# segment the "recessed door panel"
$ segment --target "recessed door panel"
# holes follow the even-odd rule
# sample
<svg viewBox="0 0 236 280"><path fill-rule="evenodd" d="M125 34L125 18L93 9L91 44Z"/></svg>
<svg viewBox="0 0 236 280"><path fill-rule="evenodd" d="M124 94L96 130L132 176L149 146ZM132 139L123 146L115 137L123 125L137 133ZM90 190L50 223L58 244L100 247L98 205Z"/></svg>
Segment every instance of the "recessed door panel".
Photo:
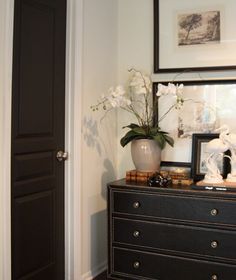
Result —
<svg viewBox="0 0 236 280"><path fill-rule="evenodd" d="M55 195L53 191L49 191L18 198L16 198L14 204L15 216L14 227L15 253L13 257L15 264L15 271L17 279L23 276L45 268L51 265L55 262L55 257L54 253L55 249L55 242L54 238L55 234L55 221L54 217L55 213Z"/></svg>
<svg viewBox="0 0 236 280"><path fill-rule="evenodd" d="M55 30L54 19L55 9L26 1L22 1L21 6L21 34L19 59L20 61L19 73L20 77L19 100L18 107L19 105L18 117L19 119L18 136L35 135L53 135L53 109L54 65L54 47L55 43L54 28Z"/></svg>
<svg viewBox="0 0 236 280"><path fill-rule="evenodd" d="M41 153L38 153L17 155L16 154L14 163L15 165L15 181L29 180L33 178L42 177L53 176L54 174L54 167L53 169L54 163L53 156L54 156L53 152L45 152Z"/></svg>

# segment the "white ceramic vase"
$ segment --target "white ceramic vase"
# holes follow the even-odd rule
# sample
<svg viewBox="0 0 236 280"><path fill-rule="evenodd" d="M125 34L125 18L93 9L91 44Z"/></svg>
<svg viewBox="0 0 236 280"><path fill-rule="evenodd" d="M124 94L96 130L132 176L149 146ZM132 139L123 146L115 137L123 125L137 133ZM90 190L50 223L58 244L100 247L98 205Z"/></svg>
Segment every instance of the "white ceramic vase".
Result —
<svg viewBox="0 0 236 280"><path fill-rule="evenodd" d="M149 139L139 139L137 140L133 140L131 143L131 154L133 162L137 171L148 172L155 172L160 170L161 154L161 149L155 140Z"/></svg>

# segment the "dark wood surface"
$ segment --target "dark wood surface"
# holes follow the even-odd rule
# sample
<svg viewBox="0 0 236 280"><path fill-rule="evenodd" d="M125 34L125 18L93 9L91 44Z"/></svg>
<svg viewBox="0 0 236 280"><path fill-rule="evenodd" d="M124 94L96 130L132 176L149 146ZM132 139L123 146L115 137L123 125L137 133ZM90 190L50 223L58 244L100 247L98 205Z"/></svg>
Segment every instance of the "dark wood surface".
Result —
<svg viewBox="0 0 236 280"><path fill-rule="evenodd" d="M56 161L56 152L64 148L65 75L66 1L67 0L15 0L14 31L13 78L12 101L12 227L12 279L42 280L64 280L64 164Z"/></svg>
<svg viewBox="0 0 236 280"><path fill-rule="evenodd" d="M109 267L108 271L109 279L146 279L169 280L190 279L194 280L216 279L230 280L236 279L236 197L234 192L218 192L193 190L191 186L181 186L177 185L165 188L150 187L142 184L128 183L123 180L119 180L108 185L108 233L109 237L108 248Z"/></svg>
<svg viewBox="0 0 236 280"><path fill-rule="evenodd" d="M106 280L107 278L107 271L105 271L99 274L99 275L92 279L95 280Z"/></svg>

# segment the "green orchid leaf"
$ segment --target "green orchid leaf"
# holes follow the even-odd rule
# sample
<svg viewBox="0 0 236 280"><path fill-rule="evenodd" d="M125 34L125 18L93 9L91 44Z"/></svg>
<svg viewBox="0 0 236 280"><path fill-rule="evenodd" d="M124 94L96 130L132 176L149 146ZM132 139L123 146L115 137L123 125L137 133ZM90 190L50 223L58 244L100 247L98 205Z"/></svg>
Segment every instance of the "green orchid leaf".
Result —
<svg viewBox="0 0 236 280"><path fill-rule="evenodd" d="M152 136L156 136L159 132L158 130L160 129L158 127L154 127L150 129L150 133Z"/></svg>
<svg viewBox="0 0 236 280"><path fill-rule="evenodd" d="M158 144L161 149L165 149L164 148L166 144L166 141L163 135L161 134L159 134L153 137L153 138Z"/></svg>
<svg viewBox="0 0 236 280"><path fill-rule="evenodd" d="M171 137L167 135L164 135L165 140L172 148L174 145L174 139Z"/></svg>
<svg viewBox="0 0 236 280"><path fill-rule="evenodd" d="M158 132L162 134L166 134L164 135L169 134L168 132L159 130Z"/></svg>
<svg viewBox="0 0 236 280"><path fill-rule="evenodd" d="M137 128L133 128L132 131L138 134L142 135L146 135L146 132L143 128L139 127L135 127Z"/></svg>
<svg viewBox="0 0 236 280"><path fill-rule="evenodd" d="M122 127L123 128L128 128L133 129L141 126L138 125L133 123L130 124L130 125Z"/></svg>
<svg viewBox="0 0 236 280"><path fill-rule="evenodd" d="M121 146L123 147L125 146L130 142L135 139L143 139L144 137L144 136L137 133L132 130L131 130L125 134L126 135L122 137L120 141Z"/></svg>

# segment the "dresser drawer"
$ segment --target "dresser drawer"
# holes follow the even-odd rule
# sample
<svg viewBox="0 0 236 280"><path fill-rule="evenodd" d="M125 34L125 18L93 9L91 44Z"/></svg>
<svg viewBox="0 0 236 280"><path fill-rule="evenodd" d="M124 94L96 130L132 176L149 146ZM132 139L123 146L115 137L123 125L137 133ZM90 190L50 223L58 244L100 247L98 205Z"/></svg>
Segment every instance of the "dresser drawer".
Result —
<svg viewBox="0 0 236 280"><path fill-rule="evenodd" d="M154 194L134 193L114 191L113 194L113 211L117 213L122 213L145 216L189 221L195 221L212 223L216 223L236 225L236 203L229 200L205 198L180 197L165 195Z"/></svg>
<svg viewBox="0 0 236 280"><path fill-rule="evenodd" d="M144 278L160 280L232 280L236 280L236 266L212 262L194 260L158 254L146 253L132 250L128 250L117 248L113 248L114 260L112 272L118 275L123 275L125 279L142 279Z"/></svg>
<svg viewBox="0 0 236 280"><path fill-rule="evenodd" d="M212 256L236 260L236 232L223 230L210 229L199 227L184 226L161 223L148 222L128 220L127 219L113 218L113 242L147 247L148 248L160 249L198 254L206 256Z"/></svg>

